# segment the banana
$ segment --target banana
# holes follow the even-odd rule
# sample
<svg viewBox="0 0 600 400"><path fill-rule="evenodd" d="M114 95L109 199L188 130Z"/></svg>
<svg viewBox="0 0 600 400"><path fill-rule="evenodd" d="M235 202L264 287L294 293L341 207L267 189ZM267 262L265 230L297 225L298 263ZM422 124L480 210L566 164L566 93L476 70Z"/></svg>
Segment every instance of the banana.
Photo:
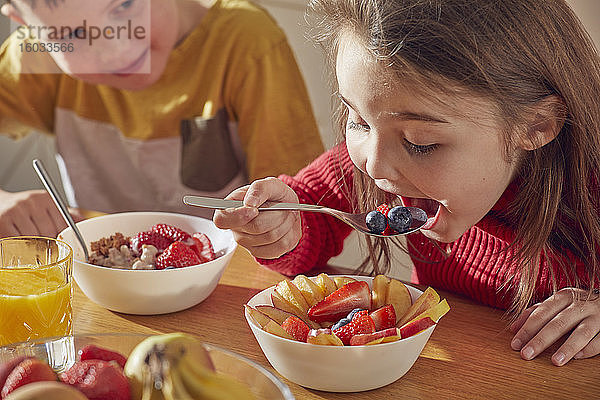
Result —
<svg viewBox="0 0 600 400"><path fill-rule="evenodd" d="M152 336L139 343L131 353L125 365L124 372L130 382L132 400L225 400L229 399L242 400L255 398L249 388L230 378L216 373L210 357L201 342L192 336L181 333L174 333Z"/></svg>

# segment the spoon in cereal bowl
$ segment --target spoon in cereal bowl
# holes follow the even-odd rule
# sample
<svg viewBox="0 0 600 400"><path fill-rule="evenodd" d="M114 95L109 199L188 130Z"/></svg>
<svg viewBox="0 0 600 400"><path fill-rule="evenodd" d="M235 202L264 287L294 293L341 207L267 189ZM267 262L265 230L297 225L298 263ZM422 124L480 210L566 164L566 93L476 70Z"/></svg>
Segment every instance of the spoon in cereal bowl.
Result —
<svg viewBox="0 0 600 400"><path fill-rule="evenodd" d="M61 197L53 181L43 165L42 161L38 159L33 159L33 167L38 175L44 186L54 202L66 222L73 231L83 250L86 262L89 262L89 255L86 244L80 231L76 225L69 212L67 206Z"/></svg>
<svg viewBox="0 0 600 400"><path fill-rule="evenodd" d="M307 204L267 202L257 209L261 211L268 211L291 210L324 213L335 217L360 232L367 235L386 238L413 233L421 228L429 220L426 212L419 208L398 206L390 209L387 217L377 210L366 213L349 213L318 205ZM215 209L222 209L242 207L243 201L197 196L184 196L183 201L186 205ZM389 220L391 229L386 229ZM392 219L394 222L392 227Z"/></svg>

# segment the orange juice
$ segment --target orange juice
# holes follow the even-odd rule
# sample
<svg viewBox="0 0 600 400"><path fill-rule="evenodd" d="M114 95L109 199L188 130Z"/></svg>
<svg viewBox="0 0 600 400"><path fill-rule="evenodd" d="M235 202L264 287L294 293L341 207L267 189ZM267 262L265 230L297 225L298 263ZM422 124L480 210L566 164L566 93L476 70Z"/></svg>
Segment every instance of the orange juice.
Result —
<svg viewBox="0 0 600 400"><path fill-rule="evenodd" d="M71 305L72 289L71 281L72 251L68 245L55 239L19 237L15 238L0 239L0 346L16 342L26 341L53 336L60 336L72 333L72 309Z"/></svg>

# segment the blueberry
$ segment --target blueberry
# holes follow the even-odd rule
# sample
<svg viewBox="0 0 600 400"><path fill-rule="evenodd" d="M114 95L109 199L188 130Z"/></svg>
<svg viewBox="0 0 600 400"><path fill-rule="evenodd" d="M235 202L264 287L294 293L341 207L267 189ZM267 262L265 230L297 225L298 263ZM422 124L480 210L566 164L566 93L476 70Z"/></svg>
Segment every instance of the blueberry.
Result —
<svg viewBox="0 0 600 400"><path fill-rule="evenodd" d="M354 309L348 314L346 318L350 321L351 321L356 313L360 311L362 311L365 309L357 308L355 309Z"/></svg>
<svg viewBox="0 0 600 400"><path fill-rule="evenodd" d="M350 321L348 318L342 318L331 327L331 329L332 331L338 329L343 326L347 325Z"/></svg>
<svg viewBox="0 0 600 400"><path fill-rule="evenodd" d="M398 206L391 209L388 214L389 227L399 232L403 232L409 230L412 223L412 216L410 212L407 208Z"/></svg>
<svg viewBox="0 0 600 400"><path fill-rule="evenodd" d="M384 231L387 226L387 222L388 218L380 212L375 210L368 213L366 217L366 224L370 231L374 233L378 234Z"/></svg>

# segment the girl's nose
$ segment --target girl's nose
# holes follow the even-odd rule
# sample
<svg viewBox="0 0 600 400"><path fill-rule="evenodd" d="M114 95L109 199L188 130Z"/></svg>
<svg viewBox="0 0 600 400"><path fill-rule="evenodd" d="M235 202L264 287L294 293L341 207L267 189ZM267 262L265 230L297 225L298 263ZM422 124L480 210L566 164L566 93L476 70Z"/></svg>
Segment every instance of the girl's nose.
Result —
<svg viewBox="0 0 600 400"><path fill-rule="evenodd" d="M374 134L365 145L365 157L366 161L365 166L366 171L371 178L378 179L397 180L399 174L397 169L400 162L401 150L394 141L389 140L385 140L379 135Z"/></svg>

